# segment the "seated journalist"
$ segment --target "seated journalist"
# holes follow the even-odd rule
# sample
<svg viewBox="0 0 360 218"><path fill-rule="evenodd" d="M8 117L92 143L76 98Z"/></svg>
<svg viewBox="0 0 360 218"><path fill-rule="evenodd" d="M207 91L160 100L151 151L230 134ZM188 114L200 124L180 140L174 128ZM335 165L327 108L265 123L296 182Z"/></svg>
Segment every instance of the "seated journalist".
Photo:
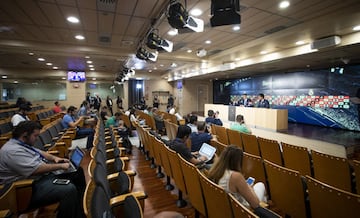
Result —
<svg viewBox="0 0 360 218"><path fill-rule="evenodd" d="M53 204L59 202L59 206L57 209L57 217L62 218L73 218L84 217L82 206L82 197L85 187L85 182L83 170L80 167L76 172L59 175L51 173L53 171L63 169L65 170L69 168L69 160L57 157L46 152L33 147L36 140L40 133L41 127L37 122L31 121L23 121L13 129L13 138L8 141L0 150L0 185L11 183L23 179L34 179L32 186L32 195L28 208L33 209ZM53 181L58 178L69 179L70 183L66 185L54 184Z"/></svg>

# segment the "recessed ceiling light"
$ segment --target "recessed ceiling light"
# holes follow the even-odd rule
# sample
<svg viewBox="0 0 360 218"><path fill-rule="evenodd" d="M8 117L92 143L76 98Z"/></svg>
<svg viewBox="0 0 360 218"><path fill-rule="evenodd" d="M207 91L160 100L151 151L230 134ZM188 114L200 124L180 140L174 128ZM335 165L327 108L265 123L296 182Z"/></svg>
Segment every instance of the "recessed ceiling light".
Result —
<svg viewBox="0 0 360 218"><path fill-rule="evenodd" d="M176 29L172 29L168 31L168 35L173 36L174 36L178 34L178 30Z"/></svg>
<svg viewBox="0 0 360 218"><path fill-rule="evenodd" d="M203 12L203 11L197 8L194 8L196 9L192 9L190 12L190 15L196 16L200 16Z"/></svg>
<svg viewBox="0 0 360 218"><path fill-rule="evenodd" d="M27 53L31 56L33 56L35 54L32 52Z"/></svg>
<svg viewBox="0 0 360 218"><path fill-rule="evenodd" d="M16 83L17 85L18 81L16 80L12 83Z"/></svg>
<svg viewBox="0 0 360 218"><path fill-rule="evenodd" d="M236 25L232 27L233 31L239 31L240 29L240 25Z"/></svg>
<svg viewBox="0 0 360 218"><path fill-rule="evenodd" d="M173 68L177 67L177 64L173 62L171 65L172 69Z"/></svg>
<svg viewBox="0 0 360 218"><path fill-rule="evenodd" d="M45 64L48 66L52 66L53 64L49 62Z"/></svg>
<svg viewBox="0 0 360 218"><path fill-rule="evenodd" d="M45 59L43 58L38 58L38 61L45 61Z"/></svg>
<svg viewBox="0 0 360 218"><path fill-rule="evenodd" d="M354 32L355 31L359 31L360 29L360 25L353 27Z"/></svg>
<svg viewBox="0 0 360 218"><path fill-rule="evenodd" d="M282 1L281 3L280 1L279 8L284 9L290 6L290 2L288 1Z"/></svg>
<svg viewBox="0 0 360 218"><path fill-rule="evenodd" d="M155 70L157 70L157 67L152 68Z"/></svg>
<svg viewBox="0 0 360 218"><path fill-rule="evenodd" d="M162 64L160 64L160 67L164 67L164 65Z"/></svg>
<svg viewBox="0 0 360 218"><path fill-rule="evenodd" d="M147 71L150 73L153 71L151 69Z"/></svg>
<svg viewBox="0 0 360 218"><path fill-rule="evenodd" d="M2 75L2 79L4 79L8 78L6 75Z"/></svg>
<svg viewBox="0 0 360 218"><path fill-rule="evenodd" d="M96 70L94 68L90 68L91 72L92 71Z"/></svg>
<svg viewBox="0 0 360 218"><path fill-rule="evenodd" d="M240 61L242 59L238 58L235 58L235 61Z"/></svg>
<svg viewBox="0 0 360 218"><path fill-rule="evenodd" d="M73 16L69 16L68 18L67 16L67 21L71 23L79 23L79 19L78 18Z"/></svg>
<svg viewBox="0 0 360 218"><path fill-rule="evenodd" d="M93 68L95 66L93 65L88 65L89 68Z"/></svg>
<svg viewBox="0 0 360 218"><path fill-rule="evenodd" d="M267 54L269 52L265 51L261 51L260 54Z"/></svg>
<svg viewBox="0 0 360 218"><path fill-rule="evenodd" d="M84 36L80 35L76 35L75 38L79 40L84 40L86 38Z"/></svg>
<svg viewBox="0 0 360 218"><path fill-rule="evenodd" d="M193 50L189 49L188 48L187 53L191 53L192 51Z"/></svg>
<svg viewBox="0 0 360 218"><path fill-rule="evenodd" d="M89 56L85 56L86 59L89 59L91 57Z"/></svg>
<svg viewBox="0 0 360 218"><path fill-rule="evenodd" d="M89 60L90 61L85 62L89 64L90 64L94 63L93 62Z"/></svg>
<svg viewBox="0 0 360 218"><path fill-rule="evenodd" d="M92 80L96 80L96 78L92 78Z"/></svg>
<svg viewBox="0 0 360 218"><path fill-rule="evenodd" d="M54 70L58 69L58 67L54 66L53 68Z"/></svg>
<svg viewBox="0 0 360 218"><path fill-rule="evenodd" d="M60 78L64 80L67 78L65 77Z"/></svg>
<svg viewBox="0 0 360 218"><path fill-rule="evenodd" d="M211 44L212 43L211 40L206 40L205 43L207 44Z"/></svg>
<svg viewBox="0 0 360 218"><path fill-rule="evenodd" d="M302 45L306 43L305 42L301 40L299 41L298 41L294 44L298 45Z"/></svg>

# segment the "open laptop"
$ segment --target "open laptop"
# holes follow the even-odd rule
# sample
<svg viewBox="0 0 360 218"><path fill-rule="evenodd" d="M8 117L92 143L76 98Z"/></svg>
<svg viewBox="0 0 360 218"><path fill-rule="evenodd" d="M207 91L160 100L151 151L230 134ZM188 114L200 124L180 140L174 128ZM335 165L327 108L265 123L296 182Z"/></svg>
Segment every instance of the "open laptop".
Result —
<svg viewBox="0 0 360 218"><path fill-rule="evenodd" d="M76 147L73 151L70 156L70 167L66 170L58 170L51 172L56 175L67 173L76 172L79 167L80 167L80 163L84 156L84 154L82 150L78 147Z"/></svg>
<svg viewBox="0 0 360 218"><path fill-rule="evenodd" d="M201 156L205 156L207 158L206 162L210 161L213 157L216 151L216 148L206 143L203 143L199 151L199 153Z"/></svg>

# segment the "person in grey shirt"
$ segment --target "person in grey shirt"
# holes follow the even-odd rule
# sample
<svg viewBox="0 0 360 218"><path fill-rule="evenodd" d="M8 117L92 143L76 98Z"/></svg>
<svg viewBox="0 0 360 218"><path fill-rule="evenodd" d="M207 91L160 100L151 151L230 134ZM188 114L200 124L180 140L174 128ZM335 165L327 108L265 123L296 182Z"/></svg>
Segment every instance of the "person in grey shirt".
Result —
<svg viewBox="0 0 360 218"><path fill-rule="evenodd" d="M23 179L34 179L32 186L32 197L29 205L29 209L36 208L60 202L58 209L57 217L83 217L83 213L81 201L81 196L85 189L85 183L84 174L80 167L77 172L59 175L53 174L50 172L61 169L68 169L70 166L68 159L57 157L46 152L33 147L36 140L40 133L41 127L37 122L31 121L22 121L14 129L13 134L13 138L6 142L0 150L0 185L11 183ZM69 179L70 183L66 185L54 184L53 180L60 179Z"/></svg>

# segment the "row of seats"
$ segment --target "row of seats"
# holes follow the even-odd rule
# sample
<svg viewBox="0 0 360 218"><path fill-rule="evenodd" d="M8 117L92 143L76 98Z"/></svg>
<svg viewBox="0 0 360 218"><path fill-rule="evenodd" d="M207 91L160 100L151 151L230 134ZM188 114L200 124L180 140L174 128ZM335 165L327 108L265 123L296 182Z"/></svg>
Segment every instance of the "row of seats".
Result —
<svg viewBox="0 0 360 218"><path fill-rule="evenodd" d="M276 164L282 166L298 171L304 176L308 175L328 184L349 192L360 193L360 174L356 173L358 166L357 161L349 161L347 159L325 154L314 150L309 150L305 147L298 146L263 138L229 129L214 124L212 127L213 134L217 135L219 141L212 141L211 144L217 148L218 155L228 144L233 144L238 146L248 153L259 156Z"/></svg>
<svg viewBox="0 0 360 218"><path fill-rule="evenodd" d="M98 122L95 133L94 146L91 151L91 156L92 158L89 164L88 172L91 177L90 181L88 182L84 196L84 211L87 217L124 217L128 218L135 217L142 217L144 205L144 201L147 196L144 192L132 192L134 176L137 174L133 171L127 169L125 162L129 160L127 157L121 157L122 152L121 145L117 136L116 132L111 129L104 131L103 123Z"/></svg>
<svg viewBox="0 0 360 218"><path fill-rule="evenodd" d="M2 119L11 118L14 114L18 112L18 107L12 107L14 108L2 109L0 111L0 119ZM35 105L37 106L32 106L32 112L34 112L38 110L44 109L44 106L42 105Z"/></svg>
<svg viewBox="0 0 360 218"><path fill-rule="evenodd" d="M161 167L163 168L166 175L166 179L167 183L165 187L168 190L172 190L174 186L170 183L172 178L178 190L178 199L176 203L178 207L184 207L187 203L183 198L183 194L186 194L189 200L196 211L197 217L201 214L202 216L207 217L258 217L255 213L242 205L229 194L216 184L211 181L194 165L184 159L174 151L167 146L158 138L142 127L138 126L137 129L140 141L144 145L144 149L149 151L149 156L153 158L158 166L158 177L162 174Z"/></svg>

